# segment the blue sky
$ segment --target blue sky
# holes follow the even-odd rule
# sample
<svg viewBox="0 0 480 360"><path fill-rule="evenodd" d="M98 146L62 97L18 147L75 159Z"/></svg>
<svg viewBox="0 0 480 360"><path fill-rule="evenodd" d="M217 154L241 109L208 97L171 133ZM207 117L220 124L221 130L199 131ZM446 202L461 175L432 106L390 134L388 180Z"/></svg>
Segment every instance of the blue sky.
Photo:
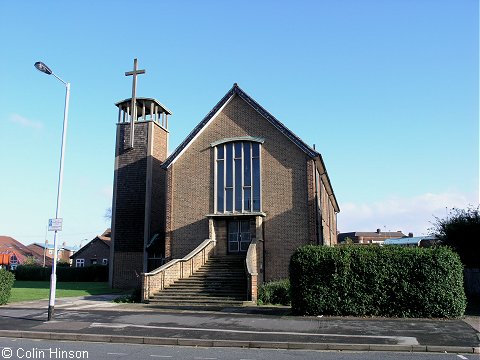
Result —
<svg viewBox="0 0 480 360"><path fill-rule="evenodd" d="M131 96L131 77L125 77L124 72L131 70L135 56L146 73L138 78L138 95L156 98L174 112L169 123L171 152L235 82L301 138L322 153L341 209L338 219L340 231L401 230L417 234L426 233L435 216L445 216L446 208L477 205L479 194L479 10L477 0L457 0L227 1L111 1L5 1L0 4L0 31L2 38L0 97L0 235L9 235L26 244L44 239L47 220L54 216L65 89L60 82L37 71L32 64L43 60L57 75L72 83L61 216L65 224L59 239L73 245L101 233L108 225L104 218L105 211L111 204L117 110L113 103Z"/></svg>

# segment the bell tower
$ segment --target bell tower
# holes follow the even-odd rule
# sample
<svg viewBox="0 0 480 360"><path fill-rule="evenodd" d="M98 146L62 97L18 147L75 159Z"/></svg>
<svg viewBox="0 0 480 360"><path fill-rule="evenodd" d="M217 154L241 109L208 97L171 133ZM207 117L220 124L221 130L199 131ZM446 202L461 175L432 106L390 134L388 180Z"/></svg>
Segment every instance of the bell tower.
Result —
<svg viewBox="0 0 480 360"><path fill-rule="evenodd" d="M147 248L151 247L153 239L163 238L165 231L165 171L161 166L167 157L168 147L168 123L169 117L172 113L156 99L136 97L136 77L140 74L144 74L146 70L137 70L137 59L134 59L134 71L124 73L128 76L133 75L132 97L121 101L115 104L118 108L118 118L116 136L114 182L112 209L112 234L110 276L110 285L115 288L130 288L140 285L140 273L148 271L148 255ZM158 254L164 250L157 244L158 249L154 250Z"/></svg>

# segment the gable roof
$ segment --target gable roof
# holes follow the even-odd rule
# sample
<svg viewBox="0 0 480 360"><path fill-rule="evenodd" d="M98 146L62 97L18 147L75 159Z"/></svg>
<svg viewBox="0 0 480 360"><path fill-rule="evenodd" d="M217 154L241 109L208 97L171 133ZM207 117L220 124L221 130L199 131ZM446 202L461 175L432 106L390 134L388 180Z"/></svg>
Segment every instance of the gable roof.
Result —
<svg viewBox="0 0 480 360"><path fill-rule="evenodd" d="M85 250L97 242L103 243L103 244L109 248L110 248L111 240L111 230L109 227L102 235L98 235L93 239L86 244L76 252L72 255L70 256L71 260L76 258Z"/></svg>
<svg viewBox="0 0 480 360"><path fill-rule="evenodd" d="M20 264L24 262L26 258L32 256L39 260L38 256L33 252L26 246L11 237L7 236L0 236L0 254L15 254Z"/></svg>
<svg viewBox="0 0 480 360"><path fill-rule="evenodd" d="M184 140L165 161L161 166L166 169L176 161L196 137L208 124L228 103L236 94L238 96L248 104L278 130L302 150L306 155L315 160L316 165L325 181L329 197L330 197L337 213L340 211L324 162L320 153L308 145L265 109L239 87L235 82L234 85L203 119L190 133Z"/></svg>
<svg viewBox="0 0 480 360"><path fill-rule="evenodd" d="M186 148L202 130L226 104L230 101L233 96L237 95L248 104L262 116L310 157L314 158L320 155L319 153L304 142L283 124L266 110L239 87L235 82L233 86L225 95L212 109L204 118L190 133L185 139L165 161L162 166L167 169L183 152Z"/></svg>

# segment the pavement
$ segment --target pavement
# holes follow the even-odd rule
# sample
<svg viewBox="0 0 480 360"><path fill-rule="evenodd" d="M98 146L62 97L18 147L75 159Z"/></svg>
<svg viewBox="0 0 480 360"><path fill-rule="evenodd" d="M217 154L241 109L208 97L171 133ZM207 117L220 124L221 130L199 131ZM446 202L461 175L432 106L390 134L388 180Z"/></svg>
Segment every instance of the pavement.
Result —
<svg viewBox="0 0 480 360"><path fill-rule="evenodd" d="M249 306L226 308L197 308L161 307L151 304L121 304L112 301L117 295L105 295L71 298L61 298L56 301L54 320L47 321L48 300L8 304L0 307L0 337L10 337L60 340L169 345L216 347L236 347L286 349L367 351L434 352L465 354L480 354L480 317L473 316L462 319L402 319L380 318L330 317L325 316L309 317L290 316L288 307Z"/></svg>

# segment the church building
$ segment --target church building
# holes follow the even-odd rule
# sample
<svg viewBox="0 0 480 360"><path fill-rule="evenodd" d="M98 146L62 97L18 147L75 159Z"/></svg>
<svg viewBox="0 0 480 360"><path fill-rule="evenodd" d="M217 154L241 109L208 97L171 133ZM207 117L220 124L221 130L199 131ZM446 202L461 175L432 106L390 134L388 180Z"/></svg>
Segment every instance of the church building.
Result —
<svg viewBox="0 0 480 360"><path fill-rule="evenodd" d="M181 280L194 276L197 271L203 271L211 259L235 259L240 265L236 268L245 279L245 291L240 300L255 300L258 286L263 282L287 278L290 258L296 248L307 244L334 245L337 241L337 215L339 207L321 154L304 142L235 83L231 88L173 152L168 153L168 125L172 112L155 99L135 97L135 88L131 98L117 103L119 114L116 138L110 279L112 287L119 288L142 286L143 300L147 301ZM228 283L228 262L222 262L226 267L222 271Z"/></svg>

